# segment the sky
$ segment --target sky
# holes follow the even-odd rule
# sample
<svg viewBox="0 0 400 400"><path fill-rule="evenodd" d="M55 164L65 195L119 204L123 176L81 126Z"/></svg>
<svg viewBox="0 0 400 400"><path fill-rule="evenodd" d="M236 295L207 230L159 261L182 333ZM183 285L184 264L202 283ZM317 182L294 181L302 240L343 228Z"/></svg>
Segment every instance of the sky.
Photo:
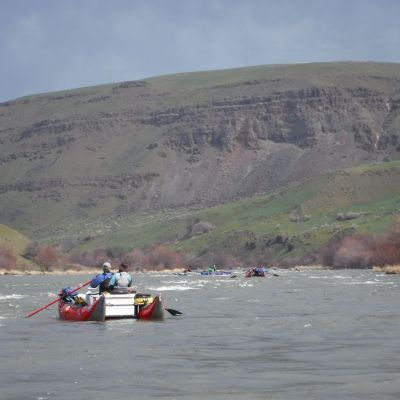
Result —
<svg viewBox="0 0 400 400"><path fill-rule="evenodd" d="M332 61L359 61L400 62L400 0L142 0L0 0L0 102L28 95L145 78L173 73L224 69L269 64L285 64Z"/></svg>

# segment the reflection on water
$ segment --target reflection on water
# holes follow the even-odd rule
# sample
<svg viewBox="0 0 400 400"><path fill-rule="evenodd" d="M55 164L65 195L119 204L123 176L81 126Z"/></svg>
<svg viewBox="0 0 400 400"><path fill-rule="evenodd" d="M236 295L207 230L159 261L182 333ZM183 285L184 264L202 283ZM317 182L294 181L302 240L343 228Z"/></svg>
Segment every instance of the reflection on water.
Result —
<svg viewBox="0 0 400 400"><path fill-rule="evenodd" d="M0 331L1 349L0 380L2 400L45 399L124 399L129 398L152 399L310 399L398 399L400 391L400 360L397 354L400 327L399 306L399 276L355 271L313 271L303 272L279 271L279 277L252 278L216 276L204 277L195 274L181 277L167 274L153 275L137 274L135 281L141 291L162 292L166 307L180 310L185 315L174 317L167 313L164 322L148 322L131 320L79 323L62 322L57 319L55 305L29 319L23 318L27 313L53 300L60 287L77 286L89 277L0 276Z"/></svg>

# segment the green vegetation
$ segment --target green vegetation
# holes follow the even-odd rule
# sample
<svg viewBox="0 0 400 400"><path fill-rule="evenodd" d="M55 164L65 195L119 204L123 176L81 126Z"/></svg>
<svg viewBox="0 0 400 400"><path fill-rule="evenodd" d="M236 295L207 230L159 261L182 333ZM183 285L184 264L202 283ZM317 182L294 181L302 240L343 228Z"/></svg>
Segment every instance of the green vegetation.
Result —
<svg viewBox="0 0 400 400"><path fill-rule="evenodd" d="M56 257L81 265L95 265L103 257L121 257L137 250L136 257L149 255L151 248L184 254L206 263L216 258L231 257L246 263L311 258L330 240L348 234L379 235L389 231L399 218L399 162L372 162L400 159L399 117L400 64L356 62L336 62L289 65L271 65L225 70L185 73L34 96L5 103L1 119L2 131L6 133L2 146L2 183L1 192L2 222L29 236L35 245L29 256L34 261L41 260L42 268L47 269ZM20 255L22 250L9 247L15 241L7 239L3 247L12 260Z"/></svg>
<svg viewBox="0 0 400 400"><path fill-rule="evenodd" d="M210 208L193 210L187 209L171 210L167 212L139 215L107 221L102 220L70 225L62 232L54 233L43 241L57 246L70 242L70 254L88 254L98 249L102 249L112 255L126 254L136 249L146 250L159 244L172 253L164 253L171 258L174 252L190 255L205 264L224 256L242 263L262 262L267 263L287 259L301 261L318 251L334 237L341 237L347 234L380 235L387 233L400 219L400 187L399 183L400 161L381 164L364 165L295 184L277 191ZM15 231L0 224L0 245L11 246L17 265L28 266L27 261L21 257L30 240Z"/></svg>
<svg viewBox="0 0 400 400"><path fill-rule="evenodd" d="M0 224L0 268L12 269L16 267L31 268L33 267L33 264L28 260L22 257L22 255L27 247L30 243L30 239L18 232L4 225Z"/></svg>
<svg viewBox="0 0 400 400"><path fill-rule="evenodd" d="M397 75L399 73L397 65L389 63L385 64L381 63L361 62L330 62L328 63L313 63L286 65L265 65L224 70L216 70L175 74L150 78L146 80L160 90L167 90L177 93L190 90L201 89L218 85L232 85L248 81L263 79L274 80L272 79L288 80L287 84L291 85L290 80L298 82L305 78L308 79L311 75L315 81L322 80L329 76L331 79L336 77L341 78L345 75L356 75L362 73L366 75L383 74L388 76Z"/></svg>
<svg viewBox="0 0 400 400"><path fill-rule="evenodd" d="M157 244L167 245L170 249L208 258L218 254L229 254L242 260L247 259L258 260L264 257L273 260L289 257L301 258L325 245L333 236L339 236L345 233L382 234L388 231L399 219L400 189L399 182L400 162L365 165L314 179L285 188L270 194L266 194L211 208L199 210L173 210L166 212L135 216L131 219L117 220L110 231L102 230L98 236L76 247L74 251L79 252L95 248L103 248L109 246L118 246L128 251L134 248L142 248ZM213 228L201 234L190 234L190 227L201 221L209 223ZM339 214L350 217L340 219ZM93 230L98 231L93 224Z"/></svg>
<svg viewBox="0 0 400 400"><path fill-rule="evenodd" d="M26 237L20 233L4 225L0 224L0 244L2 244L9 243L15 251L17 253L21 253L26 247L29 244L30 240Z"/></svg>

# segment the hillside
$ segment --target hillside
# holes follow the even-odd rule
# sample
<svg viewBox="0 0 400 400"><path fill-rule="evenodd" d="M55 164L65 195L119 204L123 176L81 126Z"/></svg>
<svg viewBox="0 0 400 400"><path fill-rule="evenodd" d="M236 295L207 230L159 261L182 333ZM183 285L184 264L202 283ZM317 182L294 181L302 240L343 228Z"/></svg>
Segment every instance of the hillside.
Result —
<svg viewBox="0 0 400 400"><path fill-rule="evenodd" d="M4 225L0 224L0 269L20 268L35 269L33 263L22 256L30 242L30 239L18 232Z"/></svg>
<svg viewBox="0 0 400 400"><path fill-rule="evenodd" d="M0 162L2 174L0 184L0 222L12 227L33 238L47 240L90 231L94 224L108 226L120 221L141 221L143 214L167 216L182 212L191 214L193 209L202 209L248 198L315 177L361 164L400 159L400 65L380 63L321 63L298 65L278 65L174 75L27 97L0 104Z"/></svg>
<svg viewBox="0 0 400 400"><path fill-rule="evenodd" d="M260 195L219 206L199 210L177 209L166 212L138 214L133 216L93 220L90 225L70 224L63 230L52 235L51 242L59 248L63 267L71 266L70 259L94 267L99 254L100 259L124 257L137 267L145 254L155 254L163 262L169 259L178 261L173 266L188 264L202 268L209 262L224 267L236 267L254 264L272 264L283 266L320 263L323 259L325 246L332 241L340 255L331 265L344 266L350 262L349 266L378 265L362 258L364 252L375 253L373 260L384 263L386 259L400 256L399 246L400 242L400 161L382 163L366 164L293 184L268 194ZM38 265L32 263L21 256L30 242L28 238L4 225L0 225L0 261L7 261L7 248L16 256L14 264L26 269L39 269ZM341 238L351 238L348 243L340 243ZM374 243L379 244L380 249L374 248ZM379 254L385 252L384 258Z"/></svg>
<svg viewBox="0 0 400 400"><path fill-rule="evenodd" d="M275 262L283 259L290 260L294 263L318 263L321 249L333 238L361 234L377 238L385 237L400 221L400 161L364 165L304 181L268 194L261 195L220 206L199 210L182 209L168 212L140 215L130 218L120 218L109 224L94 224L80 235L91 235L74 248L73 252L84 252L99 248L117 248L126 253L133 249L145 248L155 244L166 245L175 250L193 256L192 264L199 257L202 264L206 262L228 262L233 257L242 264Z"/></svg>

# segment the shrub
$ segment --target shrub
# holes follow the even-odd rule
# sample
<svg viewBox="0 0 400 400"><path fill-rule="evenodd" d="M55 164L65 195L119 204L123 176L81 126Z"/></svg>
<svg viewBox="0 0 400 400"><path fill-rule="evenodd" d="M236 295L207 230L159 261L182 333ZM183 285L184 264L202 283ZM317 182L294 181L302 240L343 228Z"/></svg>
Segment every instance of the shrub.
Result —
<svg viewBox="0 0 400 400"><path fill-rule="evenodd" d="M321 263L326 266L346 268L369 268L373 266L380 266L391 265L400 263L400 230L398 226L395 226L390 233L382 237L378 237L367 235L356 234L334 239L329 243L320 251Z"/></svg>
<svg viewBox="0 0 400 400"><path fill-rule="evenodd" d="M0 247L0 267L10 270L16 267L17 263L17 260L14 254L12 247L8 244L1 244Z"/></svg>
<svg viewBox="0 0 400 400"><path fill-rule="evenodd" d="M70 262L86 266L102 267L101 266L104 262L109 259L106 249L98 248L98 249L82 252L84 253L75 253L70 256Z"/></svg>
<svg viewBox="0 0 400 400"><path fill-rule="evenodd" d="M59 261L59 256L58 252L56 248L47 244L43 244L38 246L34 260L39 266L41 270L46 272L51 271L51 267L55 266Z"/></svg>
<svg viewBox="0 0 400 400"><path fill-rule="evenodd" d="M148 257L143 251L139 249L135 249L128 253L123 256L124 259L131 267L132 268L137 271L141 271L145 270L148 266L149 265L149 261Z"/></svg>
<svg viewBox="0 0 400 400"><path fill-rule="evenodd" d="M181 253L172 251L163 246L157 245L151 247L148 252L148 258L149 266L153 266L157 270L178 268L184 265L184 258Z"/></svg>

